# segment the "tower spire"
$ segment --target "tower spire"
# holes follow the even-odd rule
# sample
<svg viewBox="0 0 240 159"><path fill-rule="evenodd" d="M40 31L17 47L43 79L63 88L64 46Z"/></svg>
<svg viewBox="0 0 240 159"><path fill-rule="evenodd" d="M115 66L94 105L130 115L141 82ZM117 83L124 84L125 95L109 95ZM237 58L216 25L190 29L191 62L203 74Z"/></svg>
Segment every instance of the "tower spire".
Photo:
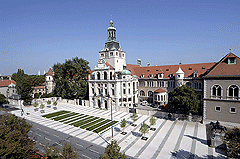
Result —
<svg viewBox="0 0 240 159"><path fill-rule="evenodd" d="M111 15L110 26L108 29L108 41L116 41L116 29L113 25L112 17Z"/></svg>

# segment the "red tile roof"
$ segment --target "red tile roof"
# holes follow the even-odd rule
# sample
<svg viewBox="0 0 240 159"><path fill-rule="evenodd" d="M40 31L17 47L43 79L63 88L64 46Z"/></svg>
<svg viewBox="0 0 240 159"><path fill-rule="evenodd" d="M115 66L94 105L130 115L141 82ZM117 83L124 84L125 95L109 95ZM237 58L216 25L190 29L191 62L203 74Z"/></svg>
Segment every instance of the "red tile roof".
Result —
<svg viewBox="0 0 240 159"><path fill-rule="evenodd" d="M54 74L51 68L49 68L49 70L46 75L49 76L55 75Z"/></svg>
<svg viewBox="0 0 240 159"><path fill-rule="evenodd" d="M210 71L205 77L207 78L214 77L240 77L240 58L238 57L234 54L230 52L229 54L228 54L219 61ZM228 58L236 58L236 64L228 64Z"/></svg>
<svg viewBox="0 0 240 159"><path fill-rule="evenodd" d="M158 93L167 92L161 88L160 88L155 91L154 92Z"/></svg>
<svg viewBox="0 0 240 159"><path fill-rule="evenodd" d="M11 80L10 82L10 80L0 80L0 87L6 87L10 84L11 84L11 81L12 81L12 83L15 84L17 83L13 80Z"/></svg>
<svg viewBox="0 0 240 159"><path fill-rule="evenodd" d="M45 86L37 86L35 87L31 87L34 89L45 89Z"/></svg>
<svg viewBox="0 0 240 159"><path fill-rule="evenodd" d="M144 77L145 78L149 78L149 75L152 74L154 79L159 73L164 73L163 79L164 78L169 78L171 73L172 74L175 75L175 74L179 68L179 65L173 65L155 66L151 66L141 67L137 65L127 64L127 69L131 71L132 75L137 75L139 78L143 73ZM193 73L196 69L198 72L198 76L202 76L206 71L216 64L217 63L200 63L196 64L182 64L180 65L181 69L185 72L184 77L192 77L193 75Z"/></svg>

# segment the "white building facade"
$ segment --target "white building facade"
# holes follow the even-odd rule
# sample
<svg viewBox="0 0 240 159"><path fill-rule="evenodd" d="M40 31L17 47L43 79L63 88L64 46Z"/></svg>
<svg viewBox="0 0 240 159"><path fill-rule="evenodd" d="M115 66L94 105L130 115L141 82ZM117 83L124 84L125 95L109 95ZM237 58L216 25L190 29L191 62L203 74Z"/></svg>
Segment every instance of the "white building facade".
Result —
<svg viewBox="0 0 240 159"><path fill-rule="evenodd" d="M124 110L128 111L128 108L132 108L135 103L138 103L138 77L132 75L130 71L126 69L126 61L125 54L127 53L122 50L118 41L116 41L116 29L113 25L112 19L110 22L110 26L108 29L108 40L105 44L104 50L99 51L99 59L96 66L89 76L88 80L89 84L89 102L90 106L99 108L104 109L110 109L112 105L114 111Z"/></svg>

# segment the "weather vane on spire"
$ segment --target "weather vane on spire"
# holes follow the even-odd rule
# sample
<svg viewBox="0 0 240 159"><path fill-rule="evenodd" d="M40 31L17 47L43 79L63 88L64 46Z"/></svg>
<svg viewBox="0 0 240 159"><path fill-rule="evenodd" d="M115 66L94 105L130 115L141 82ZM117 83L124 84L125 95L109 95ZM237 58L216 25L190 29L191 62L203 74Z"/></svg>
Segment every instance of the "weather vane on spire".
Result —
<svg viewBox="0 0 240 159"><path fill-rule="evenodd" d="M229 49L230 51L231 53L231 49Z"/></svg>

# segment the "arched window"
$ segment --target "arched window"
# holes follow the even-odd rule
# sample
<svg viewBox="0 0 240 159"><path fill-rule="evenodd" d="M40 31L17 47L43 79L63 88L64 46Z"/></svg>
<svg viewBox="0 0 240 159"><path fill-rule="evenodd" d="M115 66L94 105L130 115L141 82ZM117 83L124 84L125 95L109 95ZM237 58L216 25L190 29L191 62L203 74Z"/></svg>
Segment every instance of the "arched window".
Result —
<svg viewBox="0 0 240 159"><path fill-rule="evenodd" d="M153 97L153 92L151 91L149 91L148 94L149 97Z"/></svg>
<svg viewBox="0 0 240 159"><path fill-rule="evenodd" d="M217 97L221 97L222 95L222 89L220 85L214 85L212 88L212 96Z"/></svg>
<svg viewBox="0 0 240 159"><path fill-rule="evenodd" d="M100 73L98 71L97 75L97 79L100 80Z"/></svg>
<svg viewBox="0 0 240 159"><path fill-rule="evenodd" d="M237 98L239 97L239 90L238 86L234 85L231 85L228 89L228 97Z"/></svg>
<svg viewBox="0 0 240 159"><path fill-rule="evenodd" d="M158 95L158 100L157 98L158 102L160 99L160 95Z"/></svg>
<svg viewBox="0 0 240 159"><path fill-rule="evenodd" d="M107 72L104 72L104 80L107 80Z"/></svg>
<svg viewBox="0 0 240 159"><path fill-rule="evenodd" d="M191 86L193 85L189 82L188 81L185 85L190 87Z"/></svg>
<svg viewBox="0 0 240 159"><path fill-rule="evenodd" d="M110 72L110 80L112 80L112 72Z"/></svg>
<svg viewBox="0 0 240 159"><path fill-rule="evenodd" d="M142 89L140 92L140 96L145 96L145 93Z"/></svg>

